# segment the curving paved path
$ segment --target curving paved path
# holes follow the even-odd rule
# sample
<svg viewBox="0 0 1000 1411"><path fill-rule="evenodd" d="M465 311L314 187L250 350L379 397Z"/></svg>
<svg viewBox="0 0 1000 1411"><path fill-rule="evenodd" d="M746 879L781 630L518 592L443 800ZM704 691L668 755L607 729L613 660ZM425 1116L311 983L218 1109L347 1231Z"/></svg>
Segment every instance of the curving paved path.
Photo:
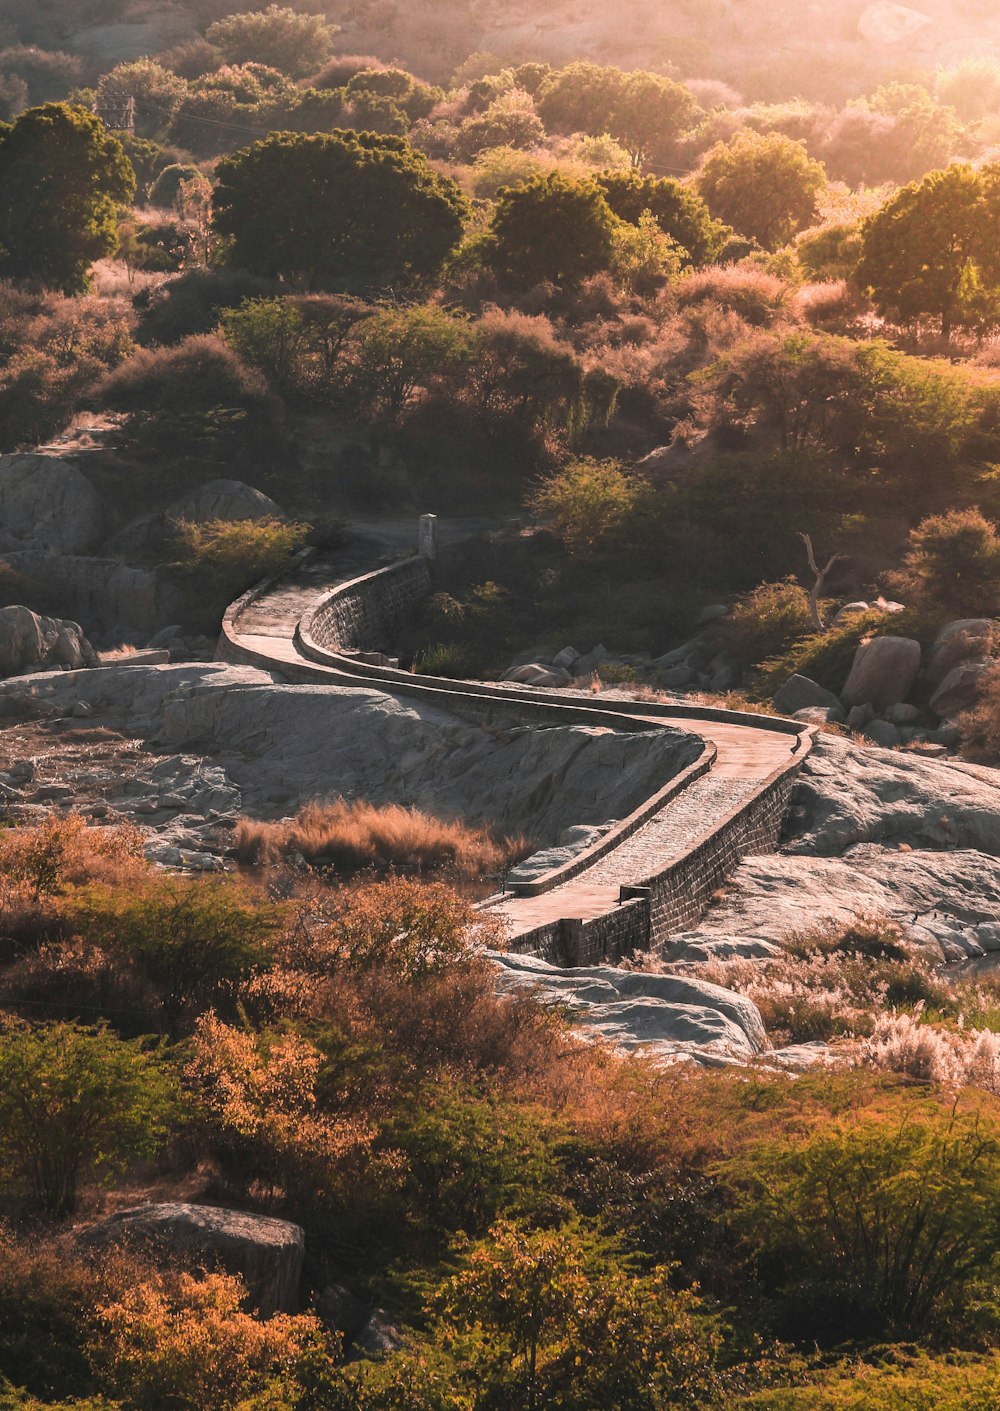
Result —
<svg viewBox="0 0 1000 1411"><path fill-rule="evenodd" d="M582 705L599 708L610 724L625 726L635 722L691 731L715 748L711 769L690 781L622 841L566 881L557 878L537 895L506 895L485 903L506 916L513 939L564 917L585 920L612 912L620 900L622 886L641 886L687 853L740 803L753 797L773 775L805 756L812 734L789 723L784 734L751 716L722 719L681 706L651 705L642 707L604 695L597 699L585 692L549 692L513 685L502 695L539 705ZM293 681L367 686L393 692L393 682L346 658L331 653L331 665L302 653L297 632L304 616L331 590L398 559L401 542L412 541L413 527L393 522L391 535L385 537L377 527L366 534L353 534L343 548L303 561L287 578L255 590L230 609L224 624L220 655L277 670ZM431 678L406 677L406 693L424 696L446 711L449 707L448 692ZM498 695L496 687L468 681L459 688L467 695ZM473 526L454 524L445 527L445 540L468 534Z"/></svg>

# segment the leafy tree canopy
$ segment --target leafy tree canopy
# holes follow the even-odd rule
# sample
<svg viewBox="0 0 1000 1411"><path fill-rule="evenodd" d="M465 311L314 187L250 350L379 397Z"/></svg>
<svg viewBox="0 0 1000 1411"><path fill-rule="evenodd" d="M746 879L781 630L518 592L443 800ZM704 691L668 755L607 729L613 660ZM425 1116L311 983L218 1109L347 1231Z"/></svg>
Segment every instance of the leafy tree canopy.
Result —
<svg viewBox="0 0 1000 1411"><path fill-rule="evenodd" d="M862 254L857 274L881 313L908 321L928 317L936 318L946 339L955 326L983 326L995 321L999 310L993 287L998 274L995 233L1000 212L1000 168L992 167L977 171L965 164L953 164L903 188L862 225Z"/></svg>
<svg viewBox="0 0 1000 1411"><path fill-rule="evenodd" d="M108 134L100 120L80 106L49 104L24 112L14 123L0 128L0 276L18 281L31 280L72 293L84 289L90 264L114 249L119 206L132 200L135 190L135 173L118 139Z"/></svg>
<svg viewBox="0 0 1000 1411"><path fill-rule="evenodd" d="M229 63L239 64L254 62L274 67L289 75L300 76L314 72L330 54L337 27L328 24L322 15L303 14L292 8L271 4L266 10L228 15L210 26L205 34L208 42L218 48Z"/></svg>
<svg viewBox="0 0 1000 1411"><path fill-rule="evenodd" d="M548 130L565 133L584 132L599 135L606 132L623 144L636 167L670 151L671 145L695 121L697 106L689 90L670 79L640 70L629 72L588 62L578 62L568 65L543 82L538 91L538 111Z"/></svg>
<svg viewBox="0 0 1000 1411"><path fill-rule="evenodd" d="M545 282L571 286L607 267L611 260L616 219L595 181L569 179L557 172L535 177L519 187L500 190L491 227L495 242L493 257L498 272L511 283L526 287Z"/></svg>
<svg viewBox="0 0 1000 1411"><path fill-rule="evenodd" d="M718 256L731 232L720 222L713 219L706 204L698 194L674 179L628 173L604 172L595 179L615 216L637 226L644 212L649 211L665 235L670 236L688 257L685 262L697 266L710 263Z"/></svg>
<svg viewBox="0 0 1000 1411"><path fill-rule="evenodd" d="M377 288L408 284L435 275L460 238L468 207L455 182L434 173L425 158L400 137L346 131L317 135L279 133L218 163L215 219L218 231L232 240L231 262L256 273L308 287L335 290Z"/></svg>
<svg viewBox="0 0 1000 1411"><path fill-rule="evenodd" d="M713 215L731 225L739 234L758 240L766 249L775 250L787 243L797 231L811 224L815 216L817 198L827 179L823 165L809 157L804 145L776 132L764 135L748 130L736 133L730 141L717 143L707 154L698 181L699 189Z"/></svg>

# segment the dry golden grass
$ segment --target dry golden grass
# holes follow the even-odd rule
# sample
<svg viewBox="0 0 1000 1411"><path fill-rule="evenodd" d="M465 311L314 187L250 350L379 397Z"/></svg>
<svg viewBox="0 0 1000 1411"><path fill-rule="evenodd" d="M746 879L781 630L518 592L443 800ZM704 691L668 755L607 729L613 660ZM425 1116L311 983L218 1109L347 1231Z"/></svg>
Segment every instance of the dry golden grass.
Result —
<svg viewBox="0 0 1000 1411"><path fill-rule="evenodd" d="M302 807L293 819L272 823L243 818L238 824L234 836L235 853L242 862L254 865L275 865L299 853L310 864L323 863L345 871L374 866L406 867L426 871L451 870L468 878L498 871L523 850L517 841L497 842L485 828L472 828L460 822L445 822L413 808L392 804L378 806L362 801L340 801L328 804L313 802Z"/></svg>

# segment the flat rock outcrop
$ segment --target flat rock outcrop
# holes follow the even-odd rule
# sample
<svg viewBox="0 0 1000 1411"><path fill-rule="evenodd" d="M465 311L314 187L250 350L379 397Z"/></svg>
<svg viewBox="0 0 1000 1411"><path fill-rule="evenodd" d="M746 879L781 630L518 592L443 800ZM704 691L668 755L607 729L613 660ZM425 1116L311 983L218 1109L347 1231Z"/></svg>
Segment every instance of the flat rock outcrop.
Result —
<svg viewBox="0 0 1000 1411"><path fill-rule="evenodd" d="M621 1049L641 1049L660 1059L693 1058L707 1065L749 1060L768 1047L760 1012L751 1000L711 983L687 977L624 970L609 966L563 970L533 957L493 953L493 958L499 969L501 988L510 991L528 987L543 1001L564 1005L573 1021L593 1037L605 1039Z"/></svg>
<svg viewBox="0 0 1000 1411"><path fill-rule="evenodd" d="M210 812L250 811L268 817L287 815L308 799L339 796L410 804L441 816L466 818L550 846L569 828L624 817L701 753L701 742L689 733L669 730L620 732L601 726L509 727L472 724L424 704L408 703L373 689L277 684L269 672L210 662L157 666L109 666L97 671L20 678L0 691L32 697L54 715L70 714L82 702L93 718L147 740L176 764L163 779L159 796L144 800L143 810L162 823L159 806L169 799L181 819L194 811L179 760L209 756L197 777L212 773L215 782L199 806ZM192 821L185 822L185 847L192 847ZM175 845L168 826L162 841Z"/></svg>
<svg viewBox="0 0 1000 1411"><path fill-rule="evenodd" d="M121 1211L87 1230L82 1239L92 1245L120 1244L138 1248L149 1246L190 1266L217 1266L243 1277L251 1303L263 1316L296 1311L305 1247L303 1228L290 1222L251 1213L197 1204L171 1202L143 1205Z"/></svg>
<svg viewBox="0 0 1000 1411"><path fill-rule="evenodd" d="M994 856L1000 855L1000 771L962 762L925 759L913 753L875 749L863 750L829 736L821 736L805 763L792 797L786 852L837 856L859 843L905 844L918 849L975 849Z"/></svg>
<svg viewBox="0 0 1000 1411"><path fill-rule="evenodd" d="M683 956L668 952L671 962L712 958L712 942L737 936L745 942L777 942L792 932L807 930L825 922L846 923L861 913L884 914L899 922L908 938L934 962L961 960L1000 948L1000 860L969 849L945 853L921 851L899 852L863 843L841 857L807 857L782 854L744 859L728 884L725 900L710 912L696 932L689 935Z"/></svg>

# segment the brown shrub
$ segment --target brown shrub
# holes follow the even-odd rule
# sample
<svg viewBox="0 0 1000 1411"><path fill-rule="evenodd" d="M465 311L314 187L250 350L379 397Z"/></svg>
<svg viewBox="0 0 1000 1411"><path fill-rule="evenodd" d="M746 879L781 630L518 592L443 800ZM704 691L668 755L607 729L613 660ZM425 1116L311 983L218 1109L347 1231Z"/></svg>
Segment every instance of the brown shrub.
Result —
<svg viewBox="0 0 1000 1411"><path fill-rule="evenodd" d="M361 801L327 803L311 802L299 810L294 819L273 823L241 818L234 834L235 853L241 861L254 865L273 865L300 853L311 865L322 864L346 871L377 865L432 871L450 868L465 876L479 876L502 867L517 850L517 845L496 843L485 828L471 828L463 823L442 821L414 808L395 804L377 805Z"/></svg>
<svg viewBox="0 0 1000 1411"><path fill-rule="evenodd" d="M139 350L108 375L98 392L103 405L119 410L170 411L180 412L219 405L244 405L263 396L266 389L259 375L247 369L223 340L212 335L194 335L171 347Z"/></svg>
<svg viewBox="0 0 1000 1411"><path fill-rule="evenodd" d="M152 870L143 853L144 834L136 827L126 823L105 827L89 825L81 815L71 813L67 815L52 814L41 823L0 831L0 875L7 884L24 884L36 901L44 895L56 895L67 888L92 882L127 887Z"/></svg>
<svg viewBox="0 0 1000 1411"><path fill-rule="evenodd" d="M679 307L683 309L702 304L710 303L735 312L752 327L765 328L789 321L792 315L792 288L783 280L758 269L729 265L716 266L688 274L675 287L674 293Z"/></svg>
<svg viewBox="0 0 1000 1411"><path fill-rule="evenodd" d="M262 1321L243 1310L244 1285L237 1276L215 1272L199 1278L180 1273L139 1283L97 1308L98 1329L90 1348L90 1357L103 1388L128 1405L150 1411L204 1411L205 1407L231 1405L255 1393L278 1392L283 1386L291 1393L295 1370L308 1348L320 1339L320 1322L314 1316L278 1314Z"/></svg>

